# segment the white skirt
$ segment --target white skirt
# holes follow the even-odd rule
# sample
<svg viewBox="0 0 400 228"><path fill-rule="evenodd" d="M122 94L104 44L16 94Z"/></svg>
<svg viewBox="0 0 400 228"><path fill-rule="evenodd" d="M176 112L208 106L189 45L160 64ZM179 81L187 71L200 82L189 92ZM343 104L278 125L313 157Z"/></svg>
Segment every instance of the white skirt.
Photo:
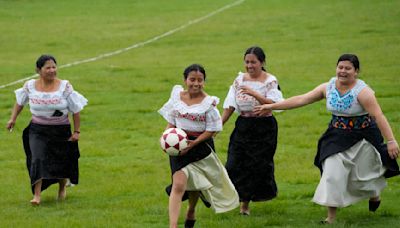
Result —
<svg viewBox="0 0 400 228"><path fill-rule="evenodd" d="M187 178L187 191L201 191L204 196L211 205L211 208L217 213L221 213L229 211L238 207L239 205L239 197L237 192L229 177L225 168L214 152L211 152L209 156L199 161L190 164L181 169L185 174Z"/></svg>
<svg viewBox="0 0 400 228"><path fill-rule="evenodd" d="M320 181L315 193L312 201L323 206L336 207L345 207L364 199L379 196L381 192L387 185L384 175L386 169L383 165L379 153L374 146L364 139L361 140L346 151L338 153L329 157L322 163L323 171Z"/></svg>

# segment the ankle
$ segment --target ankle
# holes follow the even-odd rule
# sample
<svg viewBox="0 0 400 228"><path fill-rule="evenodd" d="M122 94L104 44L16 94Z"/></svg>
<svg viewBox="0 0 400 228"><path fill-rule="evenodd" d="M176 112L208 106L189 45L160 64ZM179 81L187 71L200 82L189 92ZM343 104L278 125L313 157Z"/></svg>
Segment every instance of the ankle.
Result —
<svg viewBox="0 0 400 228"><path fill-rule="evenodd" d="M374 197L370 197L370 199L368 200L373 201L380 201L380 196L376 196Z"/></svg>
<svg viewBox="0 0 400 228"><path fill-rule="evenodd" d="M195 218L195 210L190 210L190 208L187 212L186 217L187 220L194 220Z"/></svg>

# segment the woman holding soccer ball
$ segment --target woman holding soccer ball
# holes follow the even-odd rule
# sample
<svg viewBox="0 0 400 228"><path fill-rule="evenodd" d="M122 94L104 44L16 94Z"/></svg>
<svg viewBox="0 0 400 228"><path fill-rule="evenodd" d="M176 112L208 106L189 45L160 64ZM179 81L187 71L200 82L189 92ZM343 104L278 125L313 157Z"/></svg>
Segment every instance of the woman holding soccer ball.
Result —
<svg viewBox="0 0 400 228"><path fill-rule="evenodd" d="M39 205L41 201L41 193L52 184L59 183L58 199L63 200L66 196L66 185L69 180L73 184L78 184L78 165L79 151L77 141L79 140L80 128L80 112L87 103L87 99L73 89L72 85L66 80L62 80L57 77L57 66L56 59L50 55L42 55L37 59L36 68L39 78L27 81L22 88L16 90L16 103L13 109L10 119L7 124L7 128L11 132L16 122L17 117L23 109L24 105L29 104L32 115L31 122L23 132L23 143L26 156L26 162L31 181L32 193L34 194L33 199L29 202L33 205ZM69 113L72 113L74 129L72 135L69 117Z"/></svg>
<svg viewBox="0 0 400 228"><path fill-rule="evenodd" d="M219 101L217 97L208 95L203 89L206 77L205 69L200 65L194 64L187 67L184 71L184 78L185 90L180 84L173 87L170 98L159 111L168 123L167 128L179 128L185 131L189 137L188 146L180 152L179 156L169 156L172 175L172 189L170 190L169 205L169 219L171 228L177 227L182 201L185 197L189 199L189 206L186 214L185 227L193 227L195 222L195 206L200 196L217 213L221 213L234 209L239 205L238 196L236 191L228 176L224 167L216 155L212 138L215 133L222 130L222 121L218 110L216 107Z"/></svg>
<svg viewBox="0 0 400 228"><path fill-rule="evenodd" d="M311 91L302 95L292 97L284 101L273 104L260 105L254 109L257 114L262 115L276 109L280 110L297 108L326 98L326 108L333 114L328 129L319 140L317 153L314 163L320 170L322 174L319 184L314 194L313 201L328 208L327 218L320 222L325 223L333 223L336 217L336 211L338 207L346 207L364 199L369 199L369 211L375 212L380 205L380 194L387 184L385 179L399 174L399 168L396 160L399 155L399 146L393 134L390 126L379 105L372 89L363 81L358 78L360 67L358 56L351 54L344 54L338 58L336 69L336 77L332 77L329 82L321 84Z"/></svg>

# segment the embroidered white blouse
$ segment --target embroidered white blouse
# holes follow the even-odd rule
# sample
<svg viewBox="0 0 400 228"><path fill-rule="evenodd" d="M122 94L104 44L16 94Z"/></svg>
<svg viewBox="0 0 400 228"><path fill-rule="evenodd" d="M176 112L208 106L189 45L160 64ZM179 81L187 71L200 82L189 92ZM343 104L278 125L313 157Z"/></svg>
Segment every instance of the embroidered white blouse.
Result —
<svg viewBox="0 0 400 228"><path fill-rule="evenodd" d="M35 90L35 78L26 82L22 88L15 90L17 104L23 106L29 103L31 114L32 112L32 122L40 124L52 124L56 125L59 124L69 124L68 114L69 112L76 113L80 112L87 103L87 99L75 90L74 92L72 85L66 80L62 80L57 91L49 92L43 92Z"/></svg>
<svg viewBox="0 0 400 228"><path fill-rule="evenodd" d="M219 102L219 98L212 96L207 96L198 104L188 105L182 101L180 97L180 93L184 90L182 86L178 85L175 85L172 90L171 95L169 99L158 112L163 116L163 118L173 125L184 130L193 132L216 131L222 131L222 122L220 114L216 107Z"/></svg>
<svg viewBox="0 0 400 228"><path fill-rule="evenodd" d="M337 78L333 76L328 83L326 89L326 106L328 111L337 116L358 116L368 114L368 113L361 105L358 101L357 97L361 90L368 86L363 80L357 79L356 85L350 90L346 93L342 95L339 92L336 87L336 82Z"/></svg>
<svg viewBox="0 0 400 228"><path fill-rule="evenodd" d="M239 113L246 112L251 112L256 105L260 105L260 104L255 97L246 94L242 94L240 90L240 86L247 86L261 94L265 97L270 99L274 102L278 102L283 100L282 92L278 88L278 83L277 78L273 75L269 74L267 78L264 82L254 81L244 81L244 73L240 72L230 87L229 91L223 105L224 110L230 107L235 108L235 111Z"/></svg>

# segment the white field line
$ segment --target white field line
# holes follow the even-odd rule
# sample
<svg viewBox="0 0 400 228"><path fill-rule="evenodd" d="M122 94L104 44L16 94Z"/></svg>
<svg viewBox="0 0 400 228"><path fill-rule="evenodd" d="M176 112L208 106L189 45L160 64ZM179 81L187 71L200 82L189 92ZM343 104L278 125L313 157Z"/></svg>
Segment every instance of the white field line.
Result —
<svg viewBox="0 0 400 228"><path fill-rule="evenodd" d="M120 54L128 51L145 45L156 41L160 39L171 35L192 25L198 23L211 17L217 14L230 8L238 5L244 2L246 0L239 0L224 6L202 17L192 20L191 20L184 24L176 28L166 32L162 34L145 41L131 45L131 46L117 50L112 52L101 54L95 57L77 61L59 66L58 67L59 69L66 68L85 63L92 62L105 58ZM14 81L4 85L0 85L0 89L11 86L39 76L38 74L34 74L25 78Z"/></svg>

